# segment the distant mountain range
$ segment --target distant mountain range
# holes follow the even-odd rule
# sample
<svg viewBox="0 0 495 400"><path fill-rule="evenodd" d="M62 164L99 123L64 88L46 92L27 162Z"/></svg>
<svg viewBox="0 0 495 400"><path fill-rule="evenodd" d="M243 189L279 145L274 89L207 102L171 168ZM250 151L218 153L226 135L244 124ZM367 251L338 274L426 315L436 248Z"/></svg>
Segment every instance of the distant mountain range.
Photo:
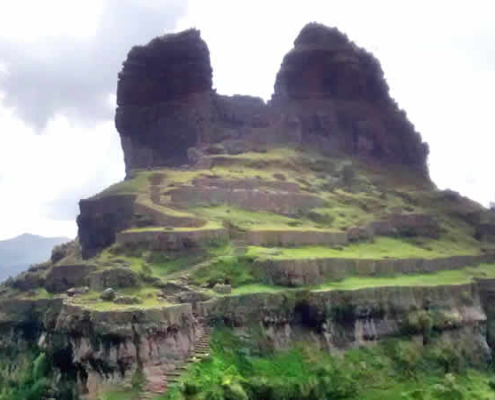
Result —
<svg viewBox="0 0 495 400"><path fill-rule="evenodd" d="M53 247L59 244L67 242L71 240L70 238L62 237L48 238L30 234L23 234L11 239L0 241L0 283L10 276L14 276L27 269L32 264L41 262L49 259L51 255L51 251Z"/></svg>

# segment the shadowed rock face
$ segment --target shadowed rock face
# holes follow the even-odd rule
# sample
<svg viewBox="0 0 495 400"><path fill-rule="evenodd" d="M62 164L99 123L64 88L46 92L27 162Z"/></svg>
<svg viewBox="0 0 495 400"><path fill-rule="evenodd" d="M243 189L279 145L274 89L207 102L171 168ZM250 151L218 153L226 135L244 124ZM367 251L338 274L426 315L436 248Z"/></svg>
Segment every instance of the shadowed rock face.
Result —
<svg viewBox="0 0 495 400"><path fill-rule="evenodd" d="M294 43L294 47L285 57L276 79L275 90L272 99L272 105L278 109L283 110L288 117L287 129L292 129L298 131L297 135L305 141L315 142L324 148L337 148L351 154L379 159L385 162L405 164L427 174L426 160L428 148L405 115L389 95L389 89L379 62L372 54L358 47L336 28L330 28L312 22L304 27Z"/></svg>
<svg viewBox="0 0 495 400"><path fill-rule="evenodd" d="M276 78L275 90L271 101L266 105L261 99L248 96L220 96L212 88L212 70L207 46L196 29L153 39L148 45L135 47L129 53L119 77L117 96L116 126L120 134L128 174L132 169L187 164L187 149L194 147L204 150L212 144L240 139L250 144L262 142L292 142L316 145L323 150L336 150L385 162L403 164L428 175L426 163L428 148L407 118L390 96L380 64L373 55L358 47L336 29L313 23L304 27L294 43L294 47L285 57Z"/></svg>
<svg viewBox="0 0 495 400"><path fill-rule="evenodd" d="M194 146L208 125L210 109L210 98L212 82L212 72L208 49L197 30L190 30L175 34L167 35L155 39L145 46L137 46L132 48L119 76L117 98L116 126L121 136L127 172L134 168L143 168L159 165L172 165L187 162L186 153L188 148Z"/></svg>

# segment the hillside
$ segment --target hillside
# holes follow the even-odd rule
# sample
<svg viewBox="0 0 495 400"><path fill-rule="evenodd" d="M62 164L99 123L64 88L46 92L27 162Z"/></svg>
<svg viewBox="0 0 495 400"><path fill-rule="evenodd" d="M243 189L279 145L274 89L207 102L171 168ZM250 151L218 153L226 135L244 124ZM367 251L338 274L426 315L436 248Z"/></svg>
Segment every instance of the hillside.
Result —
<svg viewBox="0 0 495 400"><path fill-rule="evenodd" d="M28 234L24 234L14 238L0 241L0 283L10 276L13 277L26 270L32 264L43 262L49 258L53 247L71 240L68 238L61 237L49 238Z"/></svg>
<svg viewBox="0 0 495 400"><path fill-rule="evenodd" d="M247 96L221 96L213 88L208 47L196 30L167 35L131 49L119 75L116 122L125 156L127 179L80 203L78 240L56 248L49 261L35 267L0 287L0 351L6 372L0 372L0 400L28 392L44 397L106 399L495 399L493 379L495 264L495 214L456 192L438 190L429 177L427 165L428 146L390 96L379 62L336 29L313 23L304 27L280 66L271 102Z"/></svg>

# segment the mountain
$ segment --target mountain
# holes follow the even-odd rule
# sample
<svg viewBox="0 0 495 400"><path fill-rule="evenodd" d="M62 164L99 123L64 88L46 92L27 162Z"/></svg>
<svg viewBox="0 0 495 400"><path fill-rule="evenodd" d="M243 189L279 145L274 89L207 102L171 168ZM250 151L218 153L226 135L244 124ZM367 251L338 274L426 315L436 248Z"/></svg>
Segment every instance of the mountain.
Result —
<svg viewBox="0 0 495 400"><path fill-rule="evenodd" d="M391 96L379 61L337 29L311 22L300 31L274 79L274 93L269 102L245 95L225 96L214 91L208 46L196 29L165 35L130 50L118 78L116 122L126 163L126 179L79 203L78 240L56 248L50 260L0 285L0 399L33 398L182 399L267 399L460 399L493 398L495 347L495 213L451 190L439 190L430 179L427 161L429 147Z"/></svg>
<svg viewBox="0 0 495 400"><path fill-rule="evenodd" d="M65 237L45 237L29 234L23 234L14 238L0 241L0 282L6 279L10 276L14 276L27 269L31 264L43 262L49 259L54 246L70 241L70 239Z"/></svg>

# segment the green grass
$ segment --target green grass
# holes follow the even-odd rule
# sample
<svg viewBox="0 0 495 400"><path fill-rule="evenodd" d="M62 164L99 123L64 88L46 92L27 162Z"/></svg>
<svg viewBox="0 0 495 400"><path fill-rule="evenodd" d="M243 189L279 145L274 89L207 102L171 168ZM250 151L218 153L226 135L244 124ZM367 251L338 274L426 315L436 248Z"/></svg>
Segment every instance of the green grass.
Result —
<svg viewBox="0 0 495 400"><path fill-rule="evenodd" d="M97 400L135 400L133 399L139 398L139 391L133 390L113 390L105 393L99 396Z"/></svg>
<svg viewBox="0 0 495 400"><path fill-rule="evenodd" d="M153 287L146 287L140 286L140 287L120 289L115 290L117 296L130 296L135 297L141 300L140 304L127 305L123 304L116 304L112 302L107 302L99 300L101 292L91 291L84 295L74 298L74 303L96 311L105 311L120 310L140 308L162 307L170 305L162 300L158 300L157 296L160 292L160 290Z"/></svg>
<svg viewBox="0 0 495 400"><path fill-rule="evenodd" d="M206 224L200 227L174 227L171 229L170 227L152 226L140 228L133 228L123 231L126 232L181 232L198 231L216 229L221 229L222 225L215 221L208 221Z"/></svg>
<svg viewBox="0 0 495 400"><path fill-rule="evenodd" d="M323 284L314 286L306 286L292 289L285 287L269 285L258 283L243 284L232 289L231 295L238 295L260 293L273 293L303 290L325 291L338 290L355 290L368 288L387 287L439 286L448 285L458 285L472 283L475 278L484 279L490 279L495 278L495 264L481 264L480 266L474 267L468 267L458 270L444 271L428 274L404 275L396 275L392 277L351 277L338 281L329 281Z"/></svg>
<svg viewBox="0 0 495 400"><path fill-rule="evenodd" d="M270 249L254 246L250 246L248 250L248 255L252 257L263 257L275 259L297 259L320 258L342 258L365 259L406 258L425 258L429 259L459 255L475 255L479 254L479 247L474 247L470 243L458 242L453 242L445 240L409 239L403 239L383 237L379 237L372 242L364 242L351 244L340 249L335 249L323 247L280 248L274 249Z"/></svg>
<svg viewBox="0 0 495 400"><path fill-rule="evenodd" d="M51 299L55 297L56 297L53 293L49 293L45 288L37 288L32 291L26 292L19 292L19 297L17 298L23 298L31 300Z"/></svg>
<svg viewBox="0 0 495 400"><path fill-rule="evenodd" d="M275 400L351 399L356 400L453 400L495 399L494 382L495 375L485 364L481 364L463 353L462 346L450 339L435 338L426 346L404 340L389 340L372 347L363 347L334 355L309 342L296 342L290 349L275 352L271 343L256 327L245 330L245 337L250 337L249 341L235 336L227 329L216 329L213 338L211 356L203 361L192 366L180 378L181 383L172 387L161 399L176 400L210 399L223 400L231 399L242 400L254 399Z"/></svg>
<svg viewBox="0 0 495 400"><path fill-rule="evenodd" d="M249 211L225 205L220 206L204 207L193 208L191 211L202 217L208 218L214 221L229 221L233 224L241 229L282 229L286 230L291 229L291 224L299 222L303 226L299 226L298 229L305 227L309 229L315 229L315 225L310 221L297 218L292 218L277 214L268 212L257 212Z"/></svg>
<svg viewBox="0 0 495 400"><path fill-rule="evenodd" d="M290 290L298 290L296 289L289 289L286 287L266 285L257 283L258 284L248 284L242 285L238 287L233 288L231 295L238 295L258 293L271 293L284 292Z"/></svg>
<svg viewBox="0 0 495 400"><path fill-rule="evenodd" d="M234 287L257 282L262 279L252 270L250 260L243 258L239 258L235 256L222 256L216 259L208 267L199 269L193 272L190 277L193 283L197 285L202 285L206 284L212 287L217 283L225 283L230 284Z"/></svg>
<svg viewBox="0 0 495 400"><path fill-rule="evenodd" d="M313 288L315 290L327 291L328 290L354 290L375 287L393 287L426 286L457 285L471 283L474 278L495 278L495 264L483 264L477 267L467 267L459 270L443 271L429 274L407 275L397 275L393 277L378 277L374 278L352 277L336 282L329 282Z"/></svg>

